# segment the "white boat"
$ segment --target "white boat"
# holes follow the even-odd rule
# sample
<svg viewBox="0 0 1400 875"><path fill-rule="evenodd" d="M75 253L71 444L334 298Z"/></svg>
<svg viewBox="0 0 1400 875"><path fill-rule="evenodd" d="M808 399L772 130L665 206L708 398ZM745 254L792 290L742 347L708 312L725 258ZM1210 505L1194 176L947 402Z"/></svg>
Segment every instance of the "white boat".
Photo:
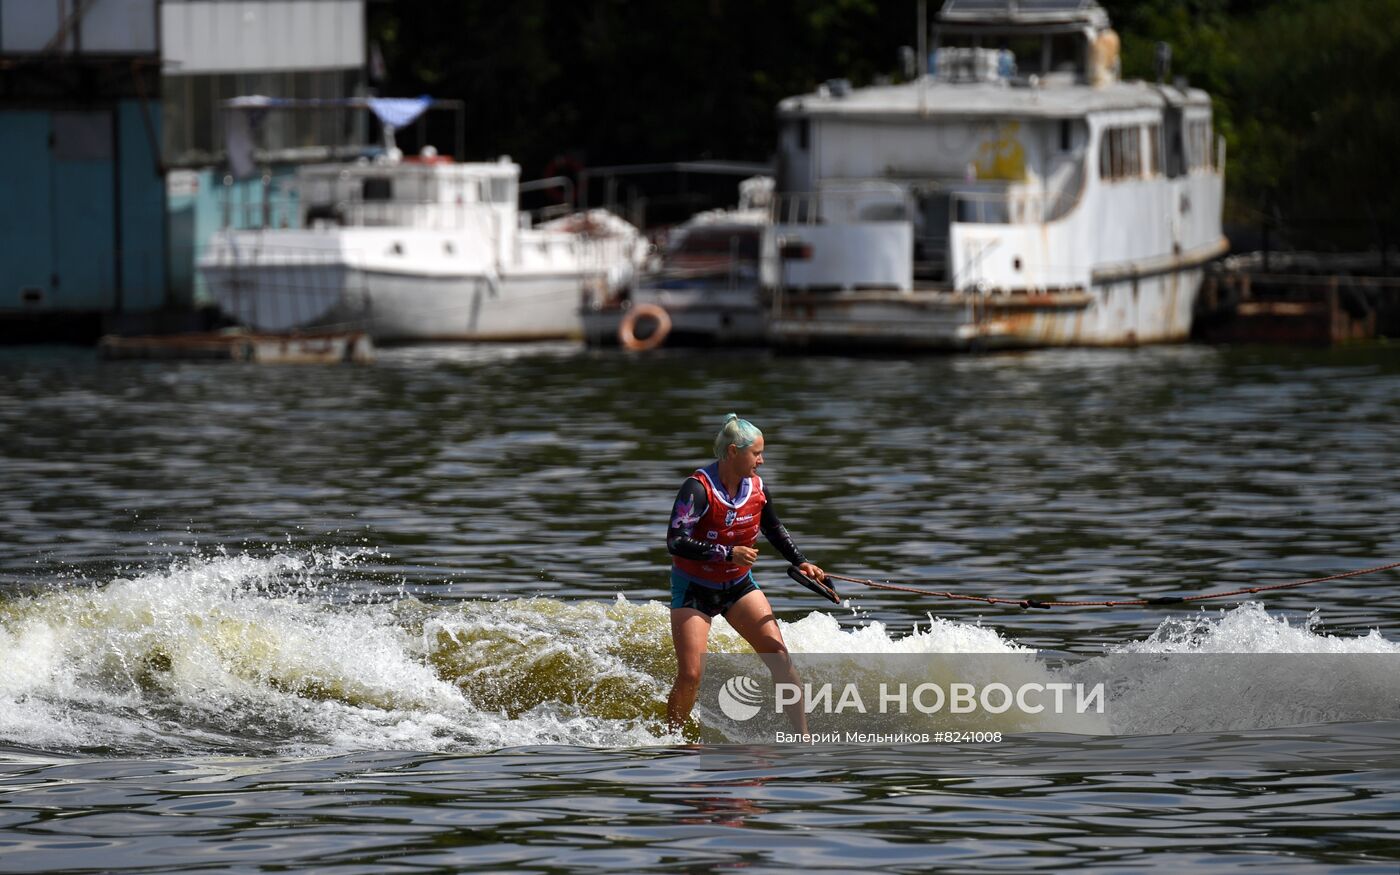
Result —
<svg viewBox="0 0 1400 875"><path fill-rule="evenodd" d="M608 298L598 296L586 301L582 311L585 343L595 346L626 346L642 348L661 346L730 346L761 345L766 342L768 321L767 303L761 291L772 283L772 258L763 259L774 182L771 177L755 176L740 182L737 208L702 212L672 230L654 264L639 277L635 287ZM642 322L647 322L650 333L643 334Z"/></svg>
<svg viewBox="0 0 1400 875"><path fill-rule="evenodd" d="M780 103L779 194L774 203L773 248L779 263L770 336L777 345L804 348L973 348L1136 344L1185 340L1205 265L1228 248L1221 231L1224 144L1212 136L1210 97L1197 88L1119 79L1118 40L1103 9L1089 0L948 0L938 17L929 70L906 83L854 89L840 80Z"/></svg>
<svg viewBox="0 0 1400 875"><path fill-rule="evenodd" d="M338 328L368 331L376 341L508 341L577 338L581 333L579 306L586 290L603 294L630 284L647 246L635 227L603 209L574 214L532 227L518 207L519 167L510 161L459 163L432 154L401 160L392 149L380 160L302 166L295 175L298 201L294 226L219 231L198 262L213 297L231 317L260 332Z"/></svg>

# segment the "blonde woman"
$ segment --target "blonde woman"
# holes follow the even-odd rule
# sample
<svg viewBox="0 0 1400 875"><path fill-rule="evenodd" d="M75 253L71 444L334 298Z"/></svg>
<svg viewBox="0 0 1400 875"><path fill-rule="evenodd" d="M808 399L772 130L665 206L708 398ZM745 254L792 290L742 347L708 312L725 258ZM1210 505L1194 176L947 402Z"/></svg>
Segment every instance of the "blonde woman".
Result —
<svg viewBox="0 0 1400 875"><path fill-rule="evenodd" d="M784 641L768 601L752 576L751 567L759 555L755 543L760 532L799 572L822 584L826 573L805 558L777 517L770 495L756 471L764 462L764 436L756 427L731 412L722 425L714 441L715 462L687 477L676 498L667 534L667 546L672 558L671 630L678 661L677 677L668 699L667 720L673 730L681 728L690 716L702 677L709 633L714 616L721 616L760 654L777 655L766 659L776 682L796 682ZM799 710L789 715L798 731L806 732L805 715Z"/></svg>

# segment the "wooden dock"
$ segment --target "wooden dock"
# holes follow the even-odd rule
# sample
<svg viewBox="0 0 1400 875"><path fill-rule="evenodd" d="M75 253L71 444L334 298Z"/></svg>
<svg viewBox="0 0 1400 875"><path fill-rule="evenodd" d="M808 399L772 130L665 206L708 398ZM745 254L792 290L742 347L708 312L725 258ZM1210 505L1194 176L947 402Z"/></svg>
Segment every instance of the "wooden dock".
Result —
<svg viewBox="0 0 1400 875"><path fill-rule="evenodd" d="M1198 301L1193 334L1205 342L1294 344L1323 346L1400 335L1400 277L1373 276L1338 273L1294 272L1287 263L1278 271L1261 270L1257 264L1226 261L1207 274Z"/></svg>
<svg viewBox="0 0 1400 875"><path fill-rule="evenodd" d="M98 343L99 356L111 360L192 360L248 362L264 364L329 364L344 363L365 364L373 361L375 348L365 332L314 334L257 334L241 332L216 332L152 336L125 337L114 335L104 336Z"/></svg>

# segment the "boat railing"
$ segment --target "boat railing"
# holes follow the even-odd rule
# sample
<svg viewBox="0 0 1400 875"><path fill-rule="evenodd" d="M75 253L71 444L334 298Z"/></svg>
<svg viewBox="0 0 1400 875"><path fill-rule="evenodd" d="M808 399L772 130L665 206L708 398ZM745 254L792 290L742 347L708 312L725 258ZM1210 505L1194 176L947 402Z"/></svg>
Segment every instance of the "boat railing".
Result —
<svg viewBox="0 0 1400 875"><path fill-rule="evenodd" d="M566 176L553 176L519 182L518 190L521 195L535 191L550 191L558 193L559 202L524 213L531 224L547 221L567 215L576 211L576 190L573 180Z"/></svg>
<svg viewBox="0 0 1400 875"><path fill-rule="evenodd" d="M522 227L530 227L569 215L575 211L574 205L567 203L561 203L544 206L527 212L522 211L521 216L526 217L521 221Z"/></svg>
<svg viewBox="0 0 1400 875"><path fill-rule="evenodd" d="M490 203L454 203L435 200L407 201L403 200L385 201L370 201L352 199L337 203L333 208L338 215L340 224L357 227L405 227L432 230L458 230L490 223L496 211Z"/></svg>
<svg viewBox="0 0 1400 875"><path fill-rule="evenodd" d="M479 180L438 181L439 191L436 197L378 199L364 197L363 192L353 191L346 197L332 199L324 197L308 198L303 192L274 185L271 176L264 176L258 186L235 186L231 177L225 177L221 200L223 228L252 230L334 226L365 227L408 227L435 230L457 230L480 225L485 217L500 213L506 205L501 202L464 196L469 182L474 194L484 192Z"/></svg>
<svg viewBox="0 0 1400 875"><path fill-rule="evenodd" d="M289 195L252 202L232 203L224 208L224 227L253 230L310 227L403 227L433 230L458 230L479 226L497 212L490 203L446 203L435 200L409 201L370 201L351 199L331 203L307 205L303 217L302 206L294 196Z"/></svg>

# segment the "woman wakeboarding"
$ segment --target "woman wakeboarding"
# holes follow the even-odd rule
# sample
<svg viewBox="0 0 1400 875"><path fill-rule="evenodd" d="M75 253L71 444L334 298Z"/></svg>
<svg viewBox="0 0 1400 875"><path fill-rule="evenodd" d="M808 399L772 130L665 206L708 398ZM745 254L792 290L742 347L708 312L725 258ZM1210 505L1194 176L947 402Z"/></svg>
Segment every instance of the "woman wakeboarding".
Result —
<svg viewBox="0 0 1400 875"><path fill-rule="evenodd" d="M676 497L667 534L667 546L673 562L671 577L671 630L677 658L677 676L667 702L667 724L673 731L681 729L690 716L702 677L709 633L714 616L722 616L769 664L775 682L799 683L769 602L754 580L751 569L758 556L756 539L760 531L798 572L820 585L825 582L826 572L804 557L776 515L770 494L756 471L764 462L764 436L754 425L732 413L727 416L714 441L715 462L687 477ZM800 707L789 710L789 718L798 732L806 733L805 715Z"/></svg>

